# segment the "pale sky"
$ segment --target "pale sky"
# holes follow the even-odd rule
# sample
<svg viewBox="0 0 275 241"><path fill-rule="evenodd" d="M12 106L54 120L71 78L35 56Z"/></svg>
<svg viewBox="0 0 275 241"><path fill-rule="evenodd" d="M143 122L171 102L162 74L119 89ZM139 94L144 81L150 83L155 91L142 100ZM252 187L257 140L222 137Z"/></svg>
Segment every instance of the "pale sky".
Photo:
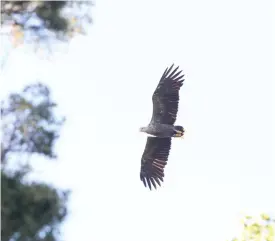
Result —
<svg viewBox="0 0 275 241"><path fill-rule="evenodd" d="M68 218L62 226L62 240L67 241L148 241L200 241L223 241L231 239L237 234L241 214L275 213L274 162L272 158L272 109L271 14L270 1L233 0L229 1L212 0L156 1L101 0L96 2L93 12L94 22L87 37L77 37L71 43L66 54L55 54L50 62L39 60L22 47L12 52L3 73L4 84L1 93L2 99L10 90L19 91L25 85L39 80L49 85L60 112L65 115L67 119L56 147L58 161L35 160L36 173L32 176L53 183L58 187L72 189ZM151 118L152 110L151 96L164 70L173 63L178 64L185 74L185 82L182 88L177 123L186 128L185 139L173 140L163 186L154 191L145 188L139 178L141 156L146 142L146 136L138 132L139 127L147 125Z"/></svg>

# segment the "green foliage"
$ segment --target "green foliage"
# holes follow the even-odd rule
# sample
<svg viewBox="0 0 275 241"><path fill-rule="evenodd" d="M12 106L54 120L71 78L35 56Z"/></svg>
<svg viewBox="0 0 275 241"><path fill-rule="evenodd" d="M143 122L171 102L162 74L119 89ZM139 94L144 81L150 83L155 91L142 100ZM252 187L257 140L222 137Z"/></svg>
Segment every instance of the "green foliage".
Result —
<svg viewBox="0 0 275 241"><path fill-rule="evenodd" d="M12 34L14 38L14 44L17 45L20 41L27 40L44 41L50 38L55 37L62 40L68 40L77 33L85 34L85 25L91 23L91 16L90 12L92 5L92 1L1 1L1 25L10 25L13 29Z"/></svg>
<svg viewBox="0 0 275 241"><path fill-rule="evenodd" d="M54 109L57 105L53 102L52 102L49 89L44 85L38 83L27 87L20 94L16 93L10 95L7 101L2 102L1 112L2 118L2 139L1 158L2 162L7 159L7 155L17 153L26 153L31 154L35 153L44 155L51 158L55 157L53 150L55 141L59 136L59 131L65 119L56 116L54 113Z"/></svg>
<svg viewBox="0 0 275 241"><path fill-rule="evenodd" d="M1 215L1 235L3 241L53 241L58 240L58 230L59 226L65 218L67 213L66 205L69 192L58 190L48 185L41 183L27 181L27 175L31 171L31 167L27 164L16 169L13 165L11 169L7 168L13 158L22 161L24 155L31 156L34 154L47 157L49 159L56 157L53 150L55 141L59 136L59 131L65 119L57 116L54 111L56 105L51 99L50 90L44 85L39 83L28 86L20 93L14 93L9 96L6 101L2 102L1 110L2 122L1 161L1 186L2 190Z"/></svg>
<svg viewBox="0 0 275 241"><path fill-rule="evenodd" d="M275 220L270 217L269 215L265 214L261 214L260 218L257 219L251 216L246 216L243 222L243 230L241 236L241 237L232 239L235 241L274 241L275 239L275 234L274 236L275 230Z"/></svg>
<svg viewBox="0 0 275 241"><path fill-rule="evenodd" d="M23 176L21 172L15 173L11 175L1 171L2 194L1 215L1 236L3 241L16 240L20 241L33 240L41 241L44 240L56 240L58 237L58 227L65 217L67 212L65 204L68 196L68 192L59 192L55 189L44 184L34 183L27 184L23 182Z"/></svg>

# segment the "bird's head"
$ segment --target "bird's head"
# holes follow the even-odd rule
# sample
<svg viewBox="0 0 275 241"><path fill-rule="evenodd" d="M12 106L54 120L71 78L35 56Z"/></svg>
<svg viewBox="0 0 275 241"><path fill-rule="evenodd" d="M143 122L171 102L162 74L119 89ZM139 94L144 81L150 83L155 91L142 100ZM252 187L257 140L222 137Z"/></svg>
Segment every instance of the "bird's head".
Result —
<svg viewBox="0 0 275 241"><path fill-rule="evenodd" d="M146 127L140 127L139 130L141 132L146 132Z"/></svg>

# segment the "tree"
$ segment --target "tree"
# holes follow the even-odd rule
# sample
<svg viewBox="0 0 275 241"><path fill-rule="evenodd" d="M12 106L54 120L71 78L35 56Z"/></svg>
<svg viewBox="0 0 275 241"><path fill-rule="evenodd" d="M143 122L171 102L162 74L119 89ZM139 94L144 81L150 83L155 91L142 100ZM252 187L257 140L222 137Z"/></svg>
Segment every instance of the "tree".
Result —
<svg viewBox="0 0 275 241"><path fill-rule="evenodd" d="M0 32L2 40L1 44L3 50L1 55L1 68L3 68L12 50L17 47L25 43L30 43L34 51L43 50L45 54L51 53L57 42L65 43L69 43L72 38L76 35L82 34L83 35L87 33L86 31L92 22L91 11L93 5L92 1L40 1L7 1L3 0L0 2L1 6L1 30Z"/></svg>
<svg viewBox="0 0 275 241"><path fill-rule="evenodd" d="M2 119L3 140L1 152L2 162L8 159L7 155L16 153L20 154L27 153L31 154L34 153L42 154L50 158L54 158L53 148L54 142L58 137L59 130L65 119L55 116L53 110L57 105L52 101L48 87L40 83L38 83L26 87L21 94L16 93L10 94L8 100L2 103L1 111Z"/></svg>
<svg viewBox="0 0 275 241"><path fill-rule="evenodd" d="M92 20L90 12L92 4L92 1L1 1L1 25L7 26L11 26L12 30L11 31L15 45L24 41L48 41L49 39L56 38L62 40L70 40L75 34L80 33L85 34L85 25L90 24Z"/></svg>
<svg viewBox="0 0 275 241"><path fill-rule="evenodd" d="M251 216L246 216L243 222L243 230L240 237L234 238L233 241L274 241L275 239L275 219L272 219L269 215L265 214L261 214L260 218L253 217Z"/></svg>
<svg viewBox="0 0 275 241"><path fill-rule="evenodd" d="M1 103L2 128L1 157L1 174L2 192L1 215L1 235L3 241L53 241L58 240L58 227L64 221L67 211L66 205L69 194L69 190L60 190L40 182L28 181L28 174L33 170L27 161L35 156L43 156L49 159L55 159L54 144L59 136L59 131L65 119L55 115L56 104L51 100L50 91L45 85L39 83L25 87L22 93L12 93L7 100ZM92 1L1 1L1 31L2 37L6 34L6 45L2 54L1 69L10 53L9 49L28 42L32 43L35 47L46 46L48 50L57 41L67 42L77 34L86 34L85 28L91 23L90 10L92 5Z"/></svg>
<svg viewBox="0 0 275 241"><path fill-rule="evenodd" d="M58 228L66 216L67 210L66 205L69 193L67 190L60 190L42 183L27 180L27 176L32 169L28 162L22 163L23 158L32 158L34 154L39 156L43 156L49 159L55 159L56 155L53 150L55 142L59 136L60 129L64 121L64 118L57 116L54 111L56 104L51 99L50 90L44 85L40 83L28 86L20 93L15 93L11 94L6 101L2 102L1 108L2 126L1 159L1 180L2 192L1 215L1 235L3 241L19 241L23 240L48 241L53 241L58 239ZM15 159L19 165L14 165Z"/></svg>

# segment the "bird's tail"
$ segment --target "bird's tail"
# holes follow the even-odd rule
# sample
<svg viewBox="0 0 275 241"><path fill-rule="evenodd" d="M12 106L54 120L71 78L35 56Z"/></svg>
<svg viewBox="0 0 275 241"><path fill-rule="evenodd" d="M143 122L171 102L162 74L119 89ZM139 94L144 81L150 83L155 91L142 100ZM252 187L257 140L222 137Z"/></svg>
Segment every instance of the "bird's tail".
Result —
<svg viewBox="0 0 275 241"><path fill-rule="evenodd" d="M179 131L184 132L184 128L181 126L174 126L175 130Z"/></svg>

